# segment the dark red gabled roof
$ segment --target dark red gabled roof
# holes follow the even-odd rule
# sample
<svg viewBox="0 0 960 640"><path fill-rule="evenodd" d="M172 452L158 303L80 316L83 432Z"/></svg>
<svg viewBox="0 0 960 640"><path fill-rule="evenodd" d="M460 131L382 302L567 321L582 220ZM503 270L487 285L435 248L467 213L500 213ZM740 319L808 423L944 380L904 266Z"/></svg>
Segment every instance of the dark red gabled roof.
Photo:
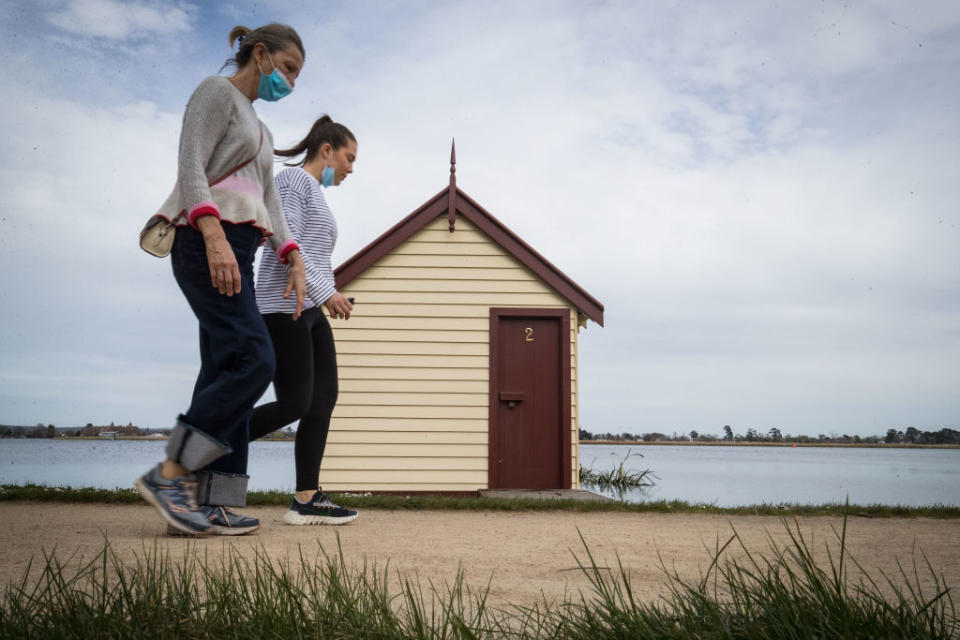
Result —
<svg viewBox="0 0 960 640"><path fill-rule="evenodd" d="M455 186L455 181L451 179L451 185L441 191L334 270L337 289L342 288L381 258L389 253L436 218L454 211L470 221L510 254L531 270L589 318L603 326L603 305L466 194Z"/></svg>

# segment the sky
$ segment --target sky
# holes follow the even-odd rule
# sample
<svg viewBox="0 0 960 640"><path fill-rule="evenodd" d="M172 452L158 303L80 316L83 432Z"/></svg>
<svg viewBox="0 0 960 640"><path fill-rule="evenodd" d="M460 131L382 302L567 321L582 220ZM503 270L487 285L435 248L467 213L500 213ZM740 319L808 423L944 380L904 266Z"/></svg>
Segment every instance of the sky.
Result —
<svg viewBox="0 0 960 640"><path fill-rule="evenodd" d="M450 139L457 139L457 185L605 305L605 327L591 323L580 335L580 423L591 432L721 433L724 425L800 435L875 435L892 428L960 428L960 7L955 1L693 2L485 1L424 2L8 0L0 5L3 97L0 126L0 424L127 424L163 429L184 409L198 368L196 325L167 264L140 251L135 240L141 225L172 189L182 109L194 87L232 55L226 37L232 26L285 22L298 29L306 48L306 63L290 98L254 106L280 146L297 142L315 118L326 112L357 134L359 151L354 175L327 195L341 230L333 262L344 261L448 184Z"/></svg>

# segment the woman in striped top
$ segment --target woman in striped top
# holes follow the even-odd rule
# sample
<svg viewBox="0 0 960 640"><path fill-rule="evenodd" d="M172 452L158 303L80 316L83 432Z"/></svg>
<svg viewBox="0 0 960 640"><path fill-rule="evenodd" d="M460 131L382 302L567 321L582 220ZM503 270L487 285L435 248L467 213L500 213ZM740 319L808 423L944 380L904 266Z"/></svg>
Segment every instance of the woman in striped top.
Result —
<svg viewBox="0 0 960 640"><path fill-rule="evenodd" d="M250 440L258 439L299 419L295 444L296 494L283 520L290 524L344 524L356 518L357 512L334 505L318 485L318 475L326 443L331 415L338 395L337 361L333 335L322 306L334 317L349 319L353 307L350 301L336 290L331 259L337 236L336 222L325 200L323 188L338 185L351 173L357 153L357 140L347 128L324 115L314 123L308 135L294 148L274 151L276 155L287 157L305 156L300 162L292 163L275 178L284 213L305 265L307 296L302 314L297 313L296 302L286 295L286 271L273 254L264 253L256 284L257 303L272 339L276 360L274 383L277 401L256 407L250 425Z"/></svg>

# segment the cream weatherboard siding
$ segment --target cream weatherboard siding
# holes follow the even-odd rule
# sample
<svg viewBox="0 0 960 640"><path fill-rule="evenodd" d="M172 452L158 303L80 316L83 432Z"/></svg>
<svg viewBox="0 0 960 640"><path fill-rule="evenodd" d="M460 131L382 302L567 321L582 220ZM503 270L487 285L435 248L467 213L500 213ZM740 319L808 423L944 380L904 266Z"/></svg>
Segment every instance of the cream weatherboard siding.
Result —
<svg viewBox="0 0 960 640"><path fill-rule="evenodd" d="M577 309L461 215L457 217L455 233L448 232L446 216L434 220L352 280L341 292L358 300L350 321L332 320L338 354L340 389L319 481L325 489L341 491L471 491L488 488L489 332L490 307L565 308L570 310L571 372L571 464L573 486L578 485L577 376Z"/></svg>

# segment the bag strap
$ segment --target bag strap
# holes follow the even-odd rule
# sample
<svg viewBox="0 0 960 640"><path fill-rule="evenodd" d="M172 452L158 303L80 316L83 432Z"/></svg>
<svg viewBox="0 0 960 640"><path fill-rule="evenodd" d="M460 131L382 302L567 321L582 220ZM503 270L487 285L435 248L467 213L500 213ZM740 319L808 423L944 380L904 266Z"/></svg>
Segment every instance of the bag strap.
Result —
<svg viewBox="0 0 960 640"><path fill-rule="evenodd" d="M263 137L263 126L260 122L260 137L256 153L251 157L242 163L216 179L208 182L208 186L212 187L221 182L232 174L237 172L258 157L262 147ZM174 225L179 218L185 217L186 210L184 209L179 212L174 218L170 220L169 224Z"/></svg>
<svg viewBox="0 0 960 640"><path fill-rule="evenodd" d="M261 122L260 127L260 137L257 150L254 155L250 158L213 181L208 182L210 187L211 187L224 180L232 174L238 171L257 158L262 147L263 137L263 127Z"/></svg>

